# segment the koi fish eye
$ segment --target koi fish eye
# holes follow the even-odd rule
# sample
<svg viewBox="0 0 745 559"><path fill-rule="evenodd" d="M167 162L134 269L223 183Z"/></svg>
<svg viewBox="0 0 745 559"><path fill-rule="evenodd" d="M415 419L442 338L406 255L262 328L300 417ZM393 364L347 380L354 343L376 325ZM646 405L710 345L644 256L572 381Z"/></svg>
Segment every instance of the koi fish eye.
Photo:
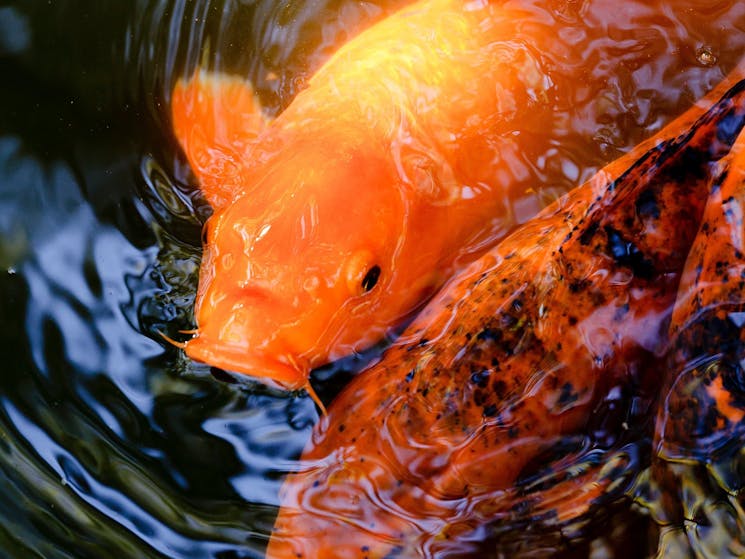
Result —
<svg viewBox="0 0 745 559"><path fill-rule="evenodd" d="M352 255L346 264L345 269L346 282L349 290L352 295L361 295L372 290L379 281L381 274L381 267L376 263L372 254L366 250L362 250Z"/></svg>
<svg viewBox="0 0 745 559"><path fill-rule="evenodd" d="M380 276L381 271L380 266L374 264L367 272L361 282L361 286L365 292L368 292L374 288L377 283Z"/></svg>

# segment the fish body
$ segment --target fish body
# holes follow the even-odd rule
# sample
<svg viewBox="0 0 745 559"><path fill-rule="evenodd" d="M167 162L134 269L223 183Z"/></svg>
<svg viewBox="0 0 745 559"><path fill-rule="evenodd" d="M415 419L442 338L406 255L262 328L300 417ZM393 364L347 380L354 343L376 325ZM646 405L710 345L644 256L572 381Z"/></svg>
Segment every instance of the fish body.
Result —
<svg viewBox="0 0 745 559"><path fill-rule="evenodd" d="M588 74L565 43L556 42L557 24L542 7L521 6L517 3L420 0L372 26L344 45L311 78L308 85L274 121L263 118L251 87L238 79L201 72L176 87L172 101L174 129L214 213L205 226L204 254L195 309L197 334L185 344L186 353L194 359L293 388L307 387L309 370L374 344L411 317L453 272L479 256L520 222L535 214L552 198L565 190L550 183L544 191L534 179L537 155L548 149L547 131L559 126L555 108L571 106L580 81ZM548 58L565 61L571 71L563 83L553 83L542 63ZM593 36L601 31L574 22L569 35ZM609 74L628 60L608 56Z"/></svg>
<svg viewBox="0 0 745 559"><path fill-rule="evenodd" d="M701 225L685 266L670 325L671 348L664 369L667 373L662 386L646 499L651 513L660 524L666 527L660 549L697 549L702 545L721 542L718 556L741 556L743 546L740 466L745 434L745 252L745 134L741 133L733 149L719 164ZM688 529L693 518L696 528ZM706 531L699 530L698 525L706 525Z"/></svg>
<svg viewBox="0 0 745 559"><path fill-rule="evenodd" d="M458 265L471 260L513 224L511 203L524 196L510 166L516 143L508 133L532 113L516 114L518 104L532 92L543 90L534 58L519 49L514 52L494 40L509 36L516 13L475 2L468 8L453 0L430 0L416 3L373 26L342 47L310 80L309 86L271 123L256 117L257 105L249 87L234 79L198 73L190 82L178 84L173 97L174 127L206 197L215 210L206 227L205 248L195 313L199 333L185 344L187 355L213 365L270 379L292 388L306 386L309 369L372 345L403 320L434 292ZM219 112L229 110L248 116L235 122L219 118ZM537 211L540 205L530 193L527 205Z"/></svg>
<svg viewBox="0 0 745 559"><path fill-rule="evenodd" d="M745 225L745 134L741 134L731 152L720 162L701 226L686 263L670 326L672 346L668 361L669 376L657 427L658 454L668 460L709 460L721 452L738 451L745 436L745 389L743 383L743 368L745 356Z"/></svg>
<svg viewBox="0 0 745 559"><path fill-rule="evenodd" d="M522 518L560 519L589 512L604 483L567 482L563 500L556 498L558 486L531 495L521 494L520 480L544 466L540 457L560 447L570 437L582 438L595 408L611 388L642 382L662 383L658 365L667 350L670 317L680 277L709 196L713 165L728 152L745 119L745 82L728 81L717 90L720 101L699 104L655 136L543 211L449 281L377 363L352 381L332 404L303 456L304 469L289 476L283 489L282 505L267 552L267 558L362 558L467 556L470 536L482 526Z"/></svg>

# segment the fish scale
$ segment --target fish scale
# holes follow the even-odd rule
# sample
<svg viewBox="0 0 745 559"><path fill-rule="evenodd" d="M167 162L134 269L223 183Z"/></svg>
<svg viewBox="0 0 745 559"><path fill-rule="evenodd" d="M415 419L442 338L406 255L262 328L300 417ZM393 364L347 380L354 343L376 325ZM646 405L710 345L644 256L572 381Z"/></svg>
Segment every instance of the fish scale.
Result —
<svg viewBox="0 0 745 559"><path fill-rule="evenodd" d="M644 382L662 384L659 365L668 345L667 331L681 273L704 211L716 162L727 154L745 119L745 83L728 81L718 88L707 111L703 103L551 206L449 281L378 363L359 375L334 401L303 457L309 469L289 476L283 490L282 505L266 557L385 557L466 555L468 534L485 524L536 518L562 520L588 514L613 480L593 475L568 480L527 495L521 493L519 481L538 457L584 431L598 403L614 385ZM563 501L551 497L568 484L582 497Z"/></svg>

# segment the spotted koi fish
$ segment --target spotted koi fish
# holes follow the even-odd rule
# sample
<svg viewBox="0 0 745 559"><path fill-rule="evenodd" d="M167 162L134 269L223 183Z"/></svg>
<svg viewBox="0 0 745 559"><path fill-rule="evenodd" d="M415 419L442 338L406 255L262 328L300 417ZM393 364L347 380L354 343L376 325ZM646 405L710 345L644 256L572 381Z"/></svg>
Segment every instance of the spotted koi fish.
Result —
<svg viewBox="0 0 745 559"><path fill-rule="evenodd" d="M639 381L663 384L661 361L667 352L671 314L682 272L702 219L716 163L727 155L745 120L745 82L741 71L679 119L539 214L449 281L381 360L352 381L330 407L303 456L303 470L289 476L282 492L282 505L267 552L267 558L323 558L446 557L467 555L475 535L482 526L523 518L562 519L586 513L611 480L599 478L592 483L568 484L575 497L555 500L556 486L526 496L522 484L540 461L568 437L584 433L597 405L612 387ZM722 421L735 421L743 415L741 403L724 392L733 380L718 376L706 388L709 400L716 402ZM704 269L715 274L719 254ZM726 261L732 261L740 247L732 247Z"/></svg>
<svg viewBox="0 0 745 559"><path fill-rule="evenodd" d="M745 437L745 223L745 133L741 133L732 151L720 161L700 228L683 271L678 296L673 310L670 329L672 343L665 369L667 373L660 400L653 451L653 461L650 473L653 492L648 498L650 509L661 525L669 525L660 548L675 544L685 550L703 536L688 523L702 523L726 545L721 554L739 555L744 544L741 527L734 519L743 512L734 495L740 491L741 474L734 475L737 480L733 485L731 475L715 472L737 472ZM680 539L675 542L676 526ZM735 505L733 510L729 504L730 498Z"/></svg>

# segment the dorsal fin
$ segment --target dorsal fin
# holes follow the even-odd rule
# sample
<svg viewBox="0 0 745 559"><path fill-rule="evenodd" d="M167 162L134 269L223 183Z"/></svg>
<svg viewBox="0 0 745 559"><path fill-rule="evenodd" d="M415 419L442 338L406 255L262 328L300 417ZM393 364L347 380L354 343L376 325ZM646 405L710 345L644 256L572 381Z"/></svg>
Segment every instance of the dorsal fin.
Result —
<svg viewBox="0 0 745 559"><path fill-rule="evenodd" d="M245 157L252 143L265 127L267 123L253 89L249 82L238 77L198 70L189 80L179 80L174 89L172 99L172 116L175 135L183 149L205 196L214 209L218 209L230 202L242 187L240 177Z"/></svg>

